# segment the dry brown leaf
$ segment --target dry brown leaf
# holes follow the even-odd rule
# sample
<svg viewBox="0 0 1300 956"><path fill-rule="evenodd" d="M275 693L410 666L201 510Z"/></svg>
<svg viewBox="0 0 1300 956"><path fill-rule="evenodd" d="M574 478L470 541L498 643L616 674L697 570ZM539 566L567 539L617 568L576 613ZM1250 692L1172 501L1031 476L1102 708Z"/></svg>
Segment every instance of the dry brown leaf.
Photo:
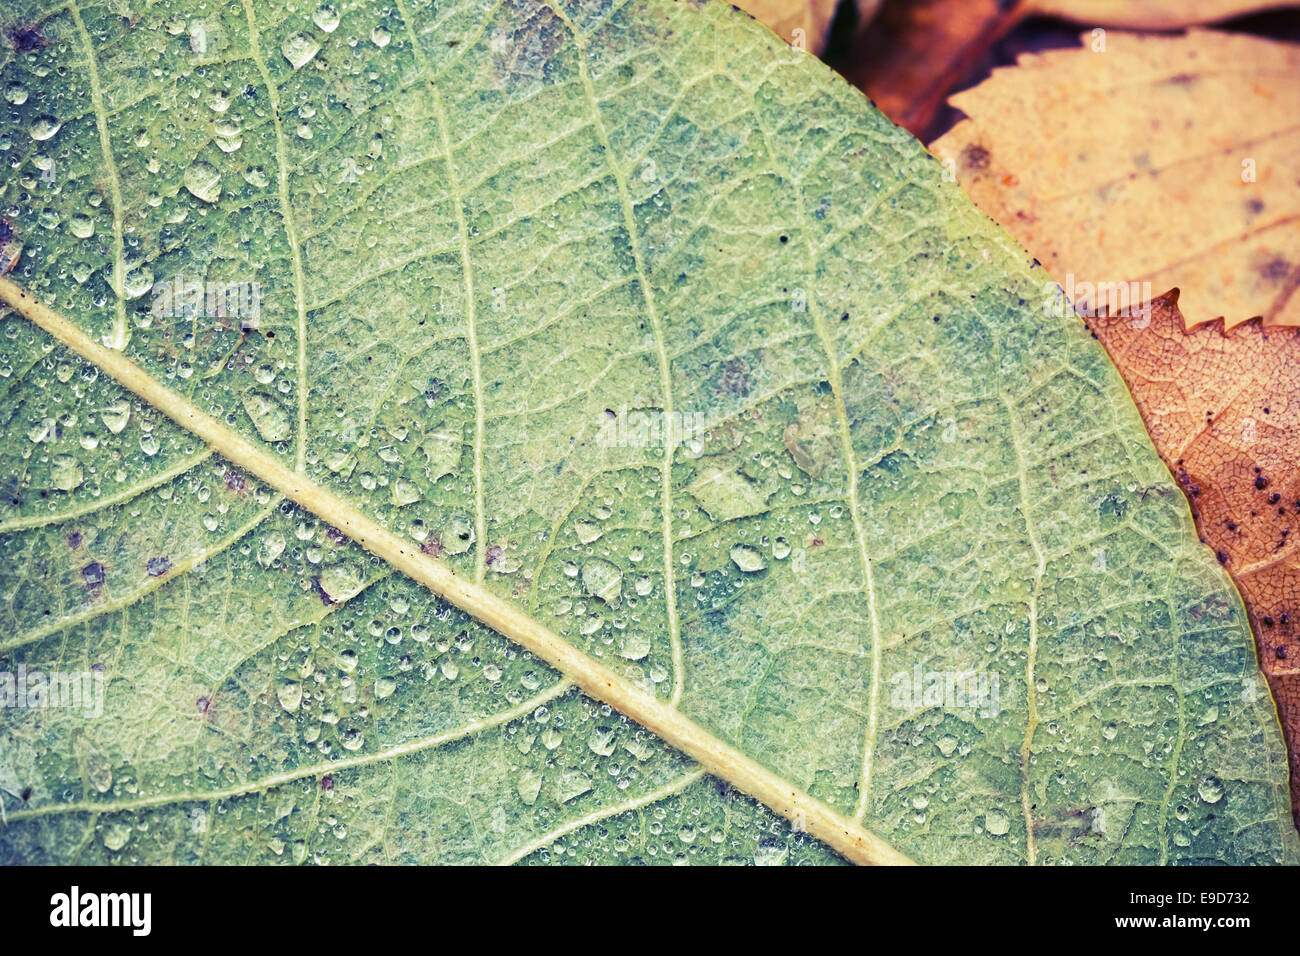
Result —
<svg viewBox="0 0 1300 956"><path fill-rule="evenodd" d="M1212 23L1248 14L1293 5L1284 0L1028 0L1026 6L1029 12L1090 24L1135 29L1174 29L1195 24Z"/></svg>
<svg viewBox="0 0 1300 956"><path fill-rule="evenodd" d="M1023 13L1019 7L1009 8L995 0L886 0L861 42L852 61L844 65L845 76L867 93L874 103L895 122L918 136L924 136L949 90L961 80L997 40L1016 25Z"/></svg>
<svg viewBox="0 0 1300 956"><path fill-rule="evenodd" d="M824 49L839 0L735 0L735 5L747 12L794 46L819 55ZM853 0L858 12L859 29L870 20L880 4L880 0Z"/></svg>
<svg viewBox="0 0 1300 956"><path fill-rule="evenodd" d="M1185 331L1175 293L1154 300L1149 311L1139 316L1090 318L1088 322L1125 379L1160 454L1187 495L1203 541L1214 550L1241 590L1256 637L1261 666L1279 708L1291 758L1293 809L1300 827L1300 458L1300 329L1246 323L1226 332L1220 323L1203 324Z"/></svg>
<svg viewBox="0 0 1300 956"><path fill-rule="evenodd" d="M1091 33L1082 37L1086 48L1027 56L950 101L970 116L930 147L984 211L1008 229L1039 259L1077 305L1093 309L1111 306L1128 283L1150 283L1141 298L1174 286L1182 288L1181 310L1190 325L1223 317L1230 328L1255 316L1270 324L1300 325L1300 184L1295 159L1300 147L1300 47L1244 35L1194 29L1186 36L1144 36L1108 31L1100 44Z"/></svg>

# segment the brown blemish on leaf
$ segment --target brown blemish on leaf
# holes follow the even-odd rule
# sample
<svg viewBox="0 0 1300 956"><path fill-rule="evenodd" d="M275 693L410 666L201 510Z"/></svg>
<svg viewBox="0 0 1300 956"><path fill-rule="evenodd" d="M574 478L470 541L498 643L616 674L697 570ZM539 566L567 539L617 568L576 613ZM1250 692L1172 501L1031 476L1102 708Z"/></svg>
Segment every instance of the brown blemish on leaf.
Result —
<svg viewBox="0 0 1300 956"><path fill-rule="evenodd" d="M6 36L15 49L21 53L33 52L45 48L48 42L43 32L37 26L21 25L8 27L5 32Z"/></svg>
<svg viewBox="0 0 1300 956"><path fill-rule="evenodd" d="M22 247L22 242L10 219L4 218L0 220L0 274L8 274L14 269L21 255Z"/></svg>
<svg viewBox="0 0 1300 956"><path fill-rule="evenodd" d="M97 560L82 567L80 571L83 583L89 591L96 592L102 587L106 579L107 571L104 565Z"/></svg>
<svg viewBox="0 0 1300 956"><path fill-rule="evenodd" d="M986 148L977 144L971 144L962 150L961 156L963 167L976 173L988 170L990 163L990 154Z"/></svg>
<svg viewBox="0 0 1300 956"><path fill-rule="evenodd" d="M752 388L750 371L746 362L738 356L729 359L724 363L718 386L719 391L725 395L747 397L750 393Z"/></svg>
<svg viewBox="0 0 1300 956"><path fill-rule="evenodd" d="M550 77L553 59L560 48L569 38L569 30L548 4L518 0L511 0L506 5L506 17L512 28L509 33L496 33L489 42L493 55L493 64L498 74L508 87L513 88L533 82L544 82Z"/></svg>

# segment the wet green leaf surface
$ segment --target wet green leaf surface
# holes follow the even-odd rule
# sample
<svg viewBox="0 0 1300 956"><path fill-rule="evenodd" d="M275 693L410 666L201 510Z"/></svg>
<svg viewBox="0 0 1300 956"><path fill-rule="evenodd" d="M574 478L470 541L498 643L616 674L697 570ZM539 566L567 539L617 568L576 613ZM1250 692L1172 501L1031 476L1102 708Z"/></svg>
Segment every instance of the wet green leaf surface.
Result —
<svg viewBox="0 0 1300 956"><path fill-rule="evenodd" d="M923 863L1294 861L1282 741L1237 594L1204 548L1116 373L1082 327L1042 315L1045 275L970 205L921 148L821 66L722 4L629 3L35 4L21 1L0 13L4 209L17 282L254 442L521 607L570 641ZM451 608L237 469L16 314L1 325L0 669L85 674L99 707L0 707L0 858L7 862L834 862L834 855L491 631Z"/></svg>

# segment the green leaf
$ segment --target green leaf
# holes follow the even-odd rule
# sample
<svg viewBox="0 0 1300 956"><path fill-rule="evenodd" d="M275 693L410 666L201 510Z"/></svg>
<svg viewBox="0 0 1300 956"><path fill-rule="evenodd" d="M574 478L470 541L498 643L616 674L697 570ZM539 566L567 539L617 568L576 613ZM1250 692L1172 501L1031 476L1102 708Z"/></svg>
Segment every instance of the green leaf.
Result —
<svg viewBox="0 0 1300 956"><path fill-rule="evenodd" d="M21 0L3 12L6 257L17 251L3 322L0 671L85 676L89 706L0 707L0 858L7 862L833 862L835 855L812 835L856 822L924 863L1295 861L1281 737L1237 594L1204 548L1116 373L1082 328L1042 315L1044 275L964 199L921 148L830 72L723 4L468 2L47 5ZM602 694L596 666L648 729L571 686ZM457 603L572 671L567 677L452 604ZM783 803L772 795L786 784L822 801ZM770 800L792 825L736 788Z"/></svg>

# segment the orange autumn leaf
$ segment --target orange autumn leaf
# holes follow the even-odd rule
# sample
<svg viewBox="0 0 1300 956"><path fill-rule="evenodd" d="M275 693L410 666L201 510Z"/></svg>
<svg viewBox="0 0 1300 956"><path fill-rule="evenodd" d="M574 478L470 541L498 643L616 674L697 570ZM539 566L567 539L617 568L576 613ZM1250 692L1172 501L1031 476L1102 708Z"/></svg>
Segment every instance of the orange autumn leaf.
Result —
<svg viewBox="0 0 1300 956"><path fill-rule="evenodd" d="M1293 810L1300 826L1300 329L1247 323L1227 331L1217 321L1185 330L1175 292L1152 301L1150 309L1127 316L1088 318L1088 323L1124 377L1159 452L1188 497L1203 541L1215 551L1241 591L1256 636L1260 663L1278 705L1291 756Z"/></svg>
<svg viewBox="0 0 1300 956"><path fill-rule="evenodd" d="M1295 159L1300 150L1300 47L1250 36L1195 29L1184 36L1143 36L1110 31L1082 36L1086 48L1023 56L1015 67L997 70L988 81L950 100L970 116L930 147L983 210L1008 229L1039 259L1077 305L1093 311L1120 304L1118 298L1146 299L1163 289L1180 286L1182 315L1192 325L1222 317L1230 328L1257 316L1269 324L1300 325L1300 184Z"/></svg>

